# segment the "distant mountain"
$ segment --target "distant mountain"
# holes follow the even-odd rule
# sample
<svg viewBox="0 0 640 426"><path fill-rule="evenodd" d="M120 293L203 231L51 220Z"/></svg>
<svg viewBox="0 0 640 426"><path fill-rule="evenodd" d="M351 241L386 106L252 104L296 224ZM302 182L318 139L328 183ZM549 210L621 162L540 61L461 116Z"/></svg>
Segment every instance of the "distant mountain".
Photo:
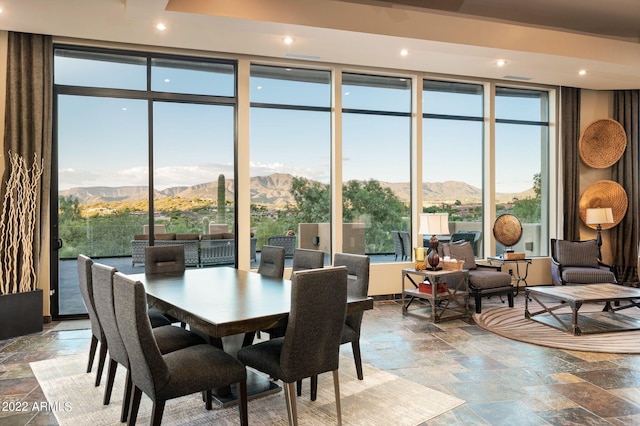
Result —
<svg viewBox="0 0 640 426"><path fill-rule="evenodd" d="M288 174L271 174L273 175L254 177L250 179L251 203L257 204L282 206L288 203L293 203L293 198L289 191L294 176ZM81 204L93 204L101 202L137 202L147 199L147 186L108 187L100 186L98 187L79 187L61 191L59 195L77 197ZM445 182L426 182L422 185L424 204L453 204L459 200L462 204L479 203L482 197L482 190L460 181L447 181ZM216 202L218 185L217 181L188 186L171 187L156 192L156 197L179 197L187 199L209 199ZM410 183L395 183L381 182L381 186L390 188L403 202L410 202ZM521 199L534 196L533 188L524 192L516 194L497 194L496 201L502 203L511 201L514 197ZM225 182L227 200L233 200L234 181L228 178Z"/></svg>

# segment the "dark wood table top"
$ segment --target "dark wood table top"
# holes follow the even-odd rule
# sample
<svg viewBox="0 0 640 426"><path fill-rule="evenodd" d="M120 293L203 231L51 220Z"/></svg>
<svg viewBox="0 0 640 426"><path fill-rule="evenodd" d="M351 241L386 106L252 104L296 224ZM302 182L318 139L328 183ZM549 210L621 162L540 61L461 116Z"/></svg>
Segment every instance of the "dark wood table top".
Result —
<svg viewBox="0 0 640 426"><path fill-rule="evenodd" d="M285 325L287 321L290 305L291 282L287 280L268 278L254 272L243 271L228 267L188 269L182 274L140 274L128 275L132 279L142 282L146 288L148 302L168 314L214 337L221 337L267 329ZM348 313L373 309L373 299L369 297L364 298L348 297Z"/></svg>

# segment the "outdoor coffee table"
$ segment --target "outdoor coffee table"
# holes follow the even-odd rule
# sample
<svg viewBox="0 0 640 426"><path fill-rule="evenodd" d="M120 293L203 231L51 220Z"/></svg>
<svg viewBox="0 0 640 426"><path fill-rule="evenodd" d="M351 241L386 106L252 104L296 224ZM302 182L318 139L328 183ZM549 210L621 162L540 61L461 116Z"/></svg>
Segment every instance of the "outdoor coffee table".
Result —
<svg viewBox="0 0 640 426"><path fill-rule="evenodd" d="M526 287L525 292L525 317L532 320L578 335L590 333L599 333L640 329L640 320L615 312L633 307L640 308L640 289L607 283L573 286L551 287ZM580 308L587 302L592 303L604 302L603 310L599 312L579 312ZM537 311L529 311L529 300L536 302L542 309ZM571 313L557 312L557 310L569 306Z"/></svg>

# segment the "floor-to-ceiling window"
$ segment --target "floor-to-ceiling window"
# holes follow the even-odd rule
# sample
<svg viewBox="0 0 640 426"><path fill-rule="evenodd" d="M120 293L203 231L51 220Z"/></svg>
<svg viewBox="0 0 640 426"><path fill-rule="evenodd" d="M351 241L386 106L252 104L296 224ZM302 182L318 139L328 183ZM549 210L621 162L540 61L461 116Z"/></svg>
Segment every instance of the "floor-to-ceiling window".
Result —
<svg viewBox="0 0 640 426"><path fill-rule="evenodd" d="M423 87L423 116L422 203L422 211L427 213L442 212L448 213L450 234L456 238L463 233L471 235L476 257L483 257L483 185L484 161L483 154L484 132L484 85L446 81L424 80Z"/></svg>
<svg viewBox="0 0 640 426"><path fill-rule="evenodd" d="M410 157L411 135L411 80L403 77L342 73L342 165L343 251L373 255L373 261L394 261L394 247L391 231L402 231L410 235L410 212L411 176Z"/></svg>
<svg viewBox="0 0 640 426"><path fill-rule="evenodd" d="M329 228L331 208L330 164L331 142L331 119L330 114L331 96L331 71L259 65L254 63L251 67L250 87L251 109L250 157L251 191L251 229L257 240L258 251L264 244L273 244L323 250L328 256L331 251Z"/></svg>
<svg viewBox="0 0 640 426"><path fill-rule="evenodd" d="M549 233L548 227L549 215L548 209L549 153L549 93L545 91L497 86L495 100L495 166L496 216L506 213L514 214L520 221L523 229L522 237L513 249L520 252L524 252L529 256L547 256ZM505 248L498 243L496 247L496 254L501 255Z"/></svg>
<svg viewBox="0 0 640 426"><path fill-rule="evenodd" d="M223 61L57 46L54 59L55 123L54 197L58 202L54 210L52 237L60 240L56 262L52 262L52 287L57 293L52 307L56 316L76 315L86 312L79 294L75 258L82 253L112 265L124 272L143 272L143 264L133 262L132 252L135 241L150 239L149 234L165 234L197 238L209 232L208 224L223 220L229 227L229 234L234 233L234 217L235 77L235 62ZM221 181L225 188L224 197L220 197L217 188ZM150 184L154 188L152 201L149 192Z"/></svg>

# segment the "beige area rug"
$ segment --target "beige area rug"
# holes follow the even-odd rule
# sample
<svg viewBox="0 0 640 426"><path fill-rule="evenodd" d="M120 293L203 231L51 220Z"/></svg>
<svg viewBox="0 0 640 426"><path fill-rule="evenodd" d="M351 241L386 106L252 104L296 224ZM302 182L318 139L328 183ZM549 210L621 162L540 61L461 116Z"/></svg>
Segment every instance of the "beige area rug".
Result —
<svg viewBox="0 0 640 426"><path fill-rule="evenodd" d="M523 342L554 348L590 352L629 354L640 354L640 330L633 330L581 335L577 336L524 317L525 307L524 298L518 298L514 308L504 306L483 307L483 313L473 315L475 322L481 327L504 337ZM616 312L616 315L625 315L640 320L640 308L630 308ZM584 304L578 312L601 312L604 305L600 304ZM539 310L539 304L530 301L530 313ZM571 313L569 307L559 309L556 313ZM577 323L580 325L580 318Z"/></svg>
<svg viewBox="0 0 640 426"><path fill-rule="evenodd" d="M430 389L364 364L364 381L358 381L352 366L354 360L341 357L340 386L343 423L347 425L417 425L439 415L464 403L464 401L441 392ZM106 372L100 387L94 387L95 369L91 374L84 373L87 355L75 355L31 363L31 367L49 403L55 408L54 413L60 425L89 425L94 426L119 424L125 370L119 367L110 405L102 405ZM237 406L206 411L199 393L166 402L162 425L239 425L239 416ZM302 397L298 397L298 417L301 425L324 425L336 423L335 405L332 374L328 373L319 376L318 397L314 403L309 400L309 380L304 381ZM269 396L248 401L249 421L251 425L287 425L287 416L283 391ZM137 424L149 424L151 401L143 394Z"/></svg>

